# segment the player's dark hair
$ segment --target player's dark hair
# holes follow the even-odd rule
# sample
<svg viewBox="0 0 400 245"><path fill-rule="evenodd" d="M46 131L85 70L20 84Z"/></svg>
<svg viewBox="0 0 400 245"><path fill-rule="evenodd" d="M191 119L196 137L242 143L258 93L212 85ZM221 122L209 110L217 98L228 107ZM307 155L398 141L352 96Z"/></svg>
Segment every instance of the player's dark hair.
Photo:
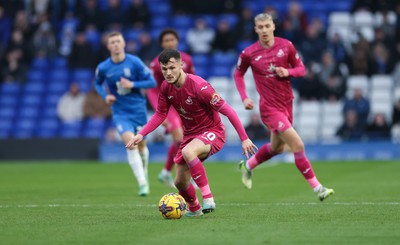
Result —
<svg viewBox="0 0 400 245"><path fill-rule="evenodd" d="M166 28L162 30L159 36L159 43L161 44L165 35L170 34L174 35L177 39L179 42L179 35L176 30L175 30L171 28Z"/></svg>
<svg viewBox="0 0 400 245"><path fill-rule="evenodd" d="M181 55L179 51L174 49L164 49L160 54L158 58L159 63L166 65L169 61L172 58L176 58L174 59L179 60L181 59Z"/></svg>

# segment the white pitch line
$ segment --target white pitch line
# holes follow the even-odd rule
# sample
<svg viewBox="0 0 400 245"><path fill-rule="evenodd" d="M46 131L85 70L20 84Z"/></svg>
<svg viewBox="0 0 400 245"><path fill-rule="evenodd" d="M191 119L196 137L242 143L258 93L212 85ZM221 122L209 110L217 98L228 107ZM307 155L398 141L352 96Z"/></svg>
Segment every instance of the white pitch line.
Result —
<svg viewBox="0 0 400 245"><path fill-rule="evenodd" d="M279 203L219 203L216 205L223 206L231 207L250 206L313 206L320 205L343 206L400 206L400 202L323 202L325 203L317 202L298 202L300 203L292 202L281 202ZM8 205L0 205L0 209L13 208L97 208L104 208L127 207L136 207L153 208L158 206L155 204L10 204Z"/></svg>

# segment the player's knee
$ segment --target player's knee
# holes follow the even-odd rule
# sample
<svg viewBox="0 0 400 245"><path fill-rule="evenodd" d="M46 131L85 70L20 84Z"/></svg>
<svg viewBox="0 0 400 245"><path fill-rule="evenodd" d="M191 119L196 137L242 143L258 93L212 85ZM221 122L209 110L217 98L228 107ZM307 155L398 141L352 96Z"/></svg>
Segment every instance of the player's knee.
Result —
<svg viewBox="0 0 400 245"><path fill-rule="evenodd" d="M300 141L301 142L297 142L291 145L291 148L293 152L297 152L304 151L305 149L304 143Z"/></svg>
<svg viewBox="0 0 400 245"><path fill-rule="evenodd" d="M174 183L177 189L180 190L185 190L185 188L187 185L186 181L182 180L184 179L176 178L174 181Z"/></svg>
<svg viewBox="0 0 400 245"><path fill-rule="evenodd" d="M281 154L284 150L284 146L283 144L275 147L271 147L271 149L273 152L273 153L277 154Z"/></svg>
<svg viewBox="0 0 400 245"><path fill-rule="evenodd" d="M188 147L184 147L182 150L182 155L186 162L189 162L191 158L192 159L196 157L194 152L190 149Z"/></svg>

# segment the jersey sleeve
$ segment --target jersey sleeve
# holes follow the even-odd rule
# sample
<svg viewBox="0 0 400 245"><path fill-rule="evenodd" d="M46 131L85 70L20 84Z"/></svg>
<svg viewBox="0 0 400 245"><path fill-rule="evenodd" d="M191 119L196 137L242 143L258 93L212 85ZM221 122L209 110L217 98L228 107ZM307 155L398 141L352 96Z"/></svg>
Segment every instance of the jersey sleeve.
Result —
<svg viewBox="0 0 400 245"><path fill-rule="evenodd" d="M160 88L160 92L158 98L158 102L156 112L157 112L164 115L164 114L167 115L171 104L167 98L167 91L166 86L161 86Z"/></svg>
<svg viewBox="0 0 400 245"><path fill-rule="evenodd" d="M306 69L303 63L294 46L290 41L289 44L289 51L288 60L291 67L291 68L288 69L289 75L293 77L301 77L305 75L306 71Z"/></svg>
<svg viewBox="0 0 400 245"><path fill-rule="evenodd" d="M243 50L240 56L239 56L234 75L235 84L239 93L241 97L242 101L248 98L246 91L246 87L244 79L244 75L250 65L250 57L246 52L246 50Z"/></svg>
<svg viewBox="0 0 400 245"><path fill-rule="evenodd" d="M205 82L206 83L201 84L199 89L198 90L198 95L203 104L207 105L216 111L219 111L221 108L225 103L224 98L223 100L220 96L214 89L210 84Z"/></svg>
<svg viewBox="0 0 400 245"><path fill-rule="evenodd" d="M100 66L100 64L96 69L95 73L95 77L94 82L95 89L100 96L105 100L107 93L102 85L104 81L104 74Z"/></svg>
<svg viewBox="0 0 400 245"><path fill-rule="evenodd" d="M156 83L153 77L149 68L138 58L135 61L135 69L138 75L138 79L137 81L133 81L134 85L134 88L151 88L156 86Z"/></svg>

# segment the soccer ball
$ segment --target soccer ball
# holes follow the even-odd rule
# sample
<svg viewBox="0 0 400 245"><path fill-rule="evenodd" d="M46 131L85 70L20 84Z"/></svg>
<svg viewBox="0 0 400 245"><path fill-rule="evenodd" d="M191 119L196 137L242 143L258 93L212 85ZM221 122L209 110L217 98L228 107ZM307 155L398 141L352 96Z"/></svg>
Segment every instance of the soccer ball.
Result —
<svg viewBox="0 0 400 245"><path fill-rule="evenodd" d="M165 195L164 195L159 202L159 210L163 218L168 219L179 219L185 214L187 209L187 205L183 197L180 195L176 193L169 193Z"/></svg>

